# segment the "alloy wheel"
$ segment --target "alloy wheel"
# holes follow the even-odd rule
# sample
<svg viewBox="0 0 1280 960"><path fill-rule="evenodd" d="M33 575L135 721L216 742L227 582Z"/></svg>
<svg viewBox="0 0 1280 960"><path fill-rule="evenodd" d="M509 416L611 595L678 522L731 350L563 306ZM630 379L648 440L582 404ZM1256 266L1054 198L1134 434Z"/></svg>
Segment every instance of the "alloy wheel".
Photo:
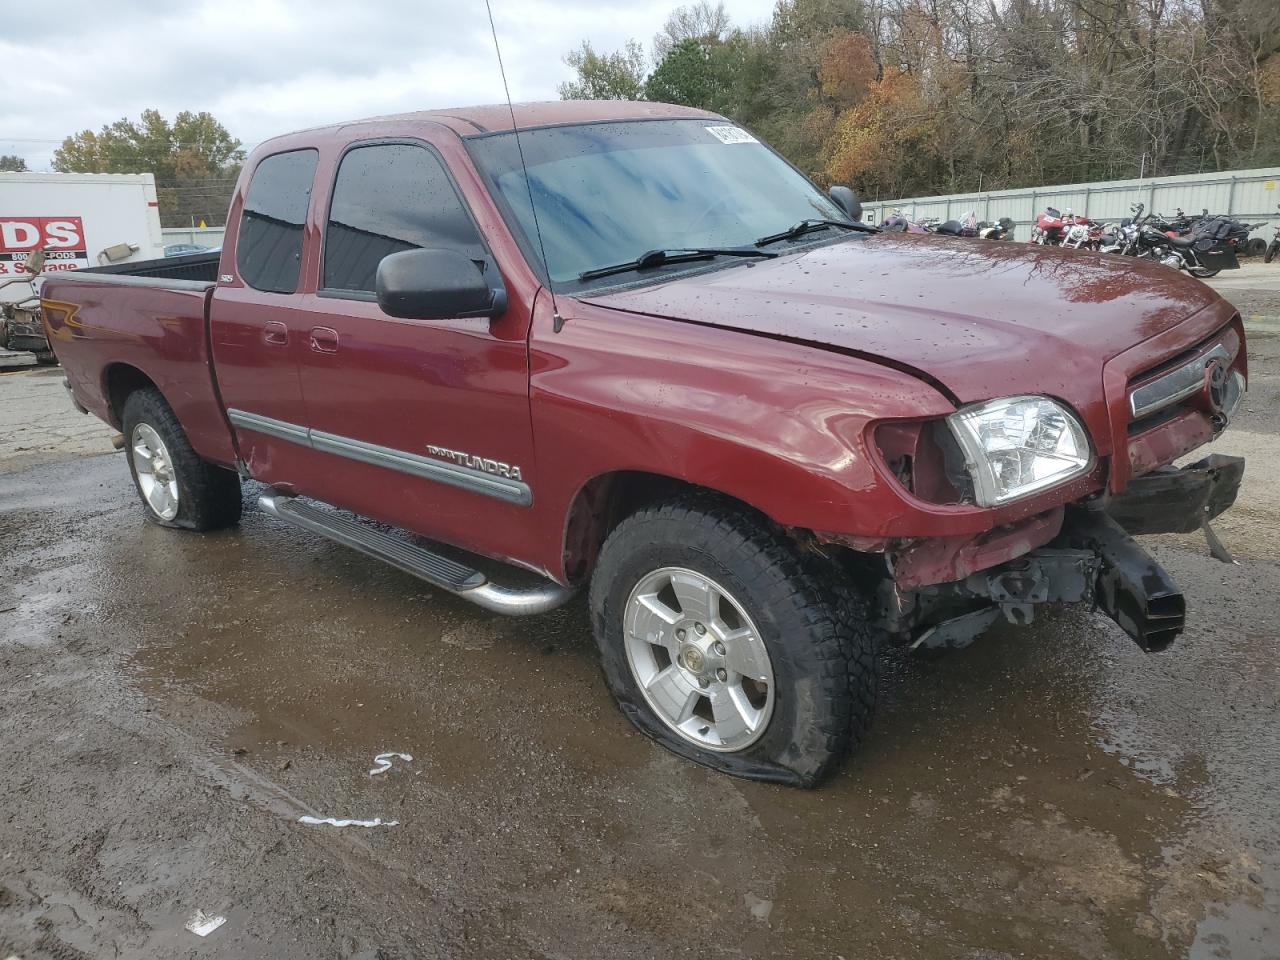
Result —
<svg viewBox="0 0 1280 960"><path fill-rule="evenodd" d="M145 423L138 423L134 428L131 439L131 455L137 478L139 488L148 506L157 517L166 521L175 519L179 509L179 491L175 470L168 449L155 429Z"/></svg>
<svg viewBox="0 0 1280 960"><path fill-rule="evenodd" d="M737 752L749 746L765 733L775 704L775 684L771 661L762 636L741 604L722 586L706 575L685 568L665 567L647 574L633 589L627 603L624 625L627 662L647 703L662 722L687 741L699 747L722 752Z"/></svg>

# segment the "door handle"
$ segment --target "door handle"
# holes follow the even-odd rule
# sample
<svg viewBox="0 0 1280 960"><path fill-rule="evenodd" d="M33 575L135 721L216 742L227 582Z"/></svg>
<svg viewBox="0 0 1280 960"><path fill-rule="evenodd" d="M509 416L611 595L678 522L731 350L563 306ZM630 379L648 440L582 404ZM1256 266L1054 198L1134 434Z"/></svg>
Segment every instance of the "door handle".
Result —
<svg viewBox="0 0 1280 960"><path fill-rule="evenodd" d="M269 321L264 324L263 338L265 343L277 345L287 344L288 334L287 326L283 323L278 321Z"/></svg>
<svg viewBox="0 0 1280 960"><path fill-rule="evenodd" d="M320 353L337 353L340 338L336 330L326 327L314 327L310 332L310 347L312 351Z"/></svg>

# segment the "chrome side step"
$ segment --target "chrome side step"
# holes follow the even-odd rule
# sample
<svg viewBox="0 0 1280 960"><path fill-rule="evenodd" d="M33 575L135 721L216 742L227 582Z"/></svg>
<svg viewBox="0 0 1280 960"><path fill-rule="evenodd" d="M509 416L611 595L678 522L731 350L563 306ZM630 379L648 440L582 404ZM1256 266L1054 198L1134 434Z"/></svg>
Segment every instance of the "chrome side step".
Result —
<svg viewBox="0 0 1280 960"><path fill-rule="evenodd" d="M272 517L320 535L377 559L494 612L510 615L538 614L561 606L574 595L575 590L552 582L526 589L511 589L491 583L483 573L387 533L332 511L319 509L295 497L269 492L259 496L259 506Z"/></svg>

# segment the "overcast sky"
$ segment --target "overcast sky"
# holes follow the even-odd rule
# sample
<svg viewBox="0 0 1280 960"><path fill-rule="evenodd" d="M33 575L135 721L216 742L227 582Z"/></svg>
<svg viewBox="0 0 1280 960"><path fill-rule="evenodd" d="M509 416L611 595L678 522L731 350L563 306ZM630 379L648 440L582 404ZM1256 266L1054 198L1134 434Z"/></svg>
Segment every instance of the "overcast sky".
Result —
<svg viewBox="0 0 1280 960"><path fill-rule="evenodd" d="M401 111L502 101L503 92L483 0L404 0L398 3L321 0L197 0L160 4L138 0L64 0L47 8L21 3L5 13L0 49L7 84L0 106L0 152L24 156L32 170L48 170L52 153L66 135L156 108L169 118L182 109L209 111L249 148L269 136L317 124ZM613 50L633 37L648 48L676 0L491 0L514 100L556 99L556 85L572 76L561 56L585 38L599 50ZM724 0L737 26L768 21L774 0Z"/></svg>

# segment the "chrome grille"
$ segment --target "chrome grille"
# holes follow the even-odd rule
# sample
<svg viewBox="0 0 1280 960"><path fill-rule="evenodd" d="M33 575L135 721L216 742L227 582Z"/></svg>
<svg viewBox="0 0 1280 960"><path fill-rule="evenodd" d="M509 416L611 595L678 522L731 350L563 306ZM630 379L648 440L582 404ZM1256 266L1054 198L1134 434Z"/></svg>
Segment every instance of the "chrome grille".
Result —
<svg viewBox="0 0 1280 960"><path fill-rule="evenodd" d="M1206 351L1132 391L1129 396L1132 419L1139 420L1158 412L1198 392L1204 386L1205 366L1216 358L1230 364L1233 357L1224 343L1219 343Z"/></svg>

